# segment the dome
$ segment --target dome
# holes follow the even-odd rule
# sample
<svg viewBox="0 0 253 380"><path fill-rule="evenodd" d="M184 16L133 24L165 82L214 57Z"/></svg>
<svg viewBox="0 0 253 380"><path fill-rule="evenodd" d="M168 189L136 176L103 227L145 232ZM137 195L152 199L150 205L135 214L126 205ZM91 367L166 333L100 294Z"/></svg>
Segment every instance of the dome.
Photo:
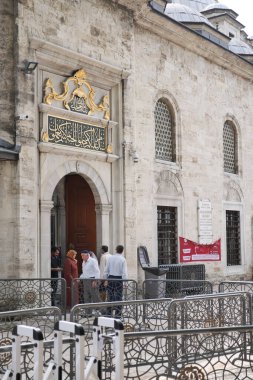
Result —
<svg viewBox="0 0 253 380"><path fill-rule="evenodd" d="M193 9L197 11L202 11L206 6L214 3L214 0L172 0L172 3L179 4L187 6L192 9Z"/></svg>
<svg viewBox="0 0 253 380"><path fill-rule="evenodd" d="M235 38L233 38L229 43L229 50L236 54L241 55L253 55L253 50L249 45L242 41Z"/></svg>
<svg viewBox="0 0 253 380"><path fill-rule="evenodd" d="M204 23L212 27L213 27L211 23L209 22L207 18L197 11L184 5L173 3L175 4L169 3L166 6L164 13L168 16L180 23Z"/></svg>
<svg viewBox="0 0 253 380"><path fill-rule="evenodd" d="M230 10L230 9L227 5L219 3L213 3L209 5L202 10L204 13L204 11L213 10Z"/></svg>

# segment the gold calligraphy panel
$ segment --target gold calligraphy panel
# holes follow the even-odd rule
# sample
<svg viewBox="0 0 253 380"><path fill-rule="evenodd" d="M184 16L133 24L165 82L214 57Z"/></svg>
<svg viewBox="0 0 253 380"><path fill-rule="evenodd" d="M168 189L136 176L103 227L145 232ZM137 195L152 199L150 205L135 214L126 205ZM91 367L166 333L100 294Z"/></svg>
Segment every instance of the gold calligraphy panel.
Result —
<svg viewBox="0 0 253 380"><path fill-rule="evenodd" d="M98 151L106 151L106 142L105 140L106 136L104 127L99 127L61 118L48 115L48 142L65 145L88 149Z"/></svg>

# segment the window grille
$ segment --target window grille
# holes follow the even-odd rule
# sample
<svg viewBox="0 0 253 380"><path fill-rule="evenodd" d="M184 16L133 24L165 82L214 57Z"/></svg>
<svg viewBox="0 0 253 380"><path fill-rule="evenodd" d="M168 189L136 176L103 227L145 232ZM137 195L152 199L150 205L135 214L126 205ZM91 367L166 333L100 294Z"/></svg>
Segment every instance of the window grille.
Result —
<svg viewBox="0 0 253 380"><path fill-rule="evenodd" d="M237 171L236 148L237 142L235 129L231 124L227 123L225 123L223 131L223 142L224 162L224 171L230 173L236 173Z"/></svg>
<svg viewBox="0 0 253 380"><path fill-rule="evenodd" d="M227 258L227 265L230 266L237 265L241 265L241 248L240 225L240 212L238 211L233 211L227 210L226 213L226 236Z"/></svg>
<svg viewBox="0 0 253 380"><path fill-rule="evenodd" d="M177 208L173 207L161 206L157 206L157 224L158 246L158 265L172 264L176 264L178 260L177 259L178 240L177 231Z"/></svg>
<svg viewBox="0 0 253 380"><path fill-rule="evenodd" d="M175 161L175 140L173 130L172 119L170 111L165 101L159 99L157 103L156 102L154 117L155 115L155 140L156 158L167 161Z"/></svg>

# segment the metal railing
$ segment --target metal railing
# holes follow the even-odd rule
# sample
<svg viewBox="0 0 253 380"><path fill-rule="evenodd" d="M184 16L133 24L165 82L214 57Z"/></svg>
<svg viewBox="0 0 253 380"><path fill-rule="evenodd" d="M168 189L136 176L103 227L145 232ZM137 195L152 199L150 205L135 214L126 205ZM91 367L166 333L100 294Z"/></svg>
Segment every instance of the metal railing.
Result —
<svg viewBox="0 0 253 380"><path fill-rule="evenodd" d="M253 294L253 281L224 281L219 284L218 290L220 293L233 292L242 292L240 291L247 292Z"/></svg>
<svg viewBox="0 0 253 380"><path fill-rule="evenodd" d="M192 379L211 380L249 380L253 378L253 349L251 341L251 337L253 332L253 325L249 326L223 327L196 329L178 330L127 332L124 335L124 345L125 349L124 354L124 379L131 380L143 380L166 379L188 380ZM113 371L108 370L103 371L103 380L114 379ZM220 347L219 352L217 352L217 342ZM107 349L109 353L109 346Z"/></svg>
<svg viewBox="0 0 253 380"><path fill-rule="evenodd" d="M121 319L125 330L125 352L124 356L125 378L130 379L153 379L170 374L171 378L175 378L171 369L168 373L168 366L178 365L177 376L185 360L185 358L192 364L196 360L201 363L203 356L209 362L215 354L219 357L228 353L232 355L236 344L235 351L246 345L252 345L252 339L251 332L246 335L231 330L230 335L220 336L208 343L209 335L202 336L198 334L185 336L182 331L186 329L190 331L199 329L206 331L215 327L239 326L251 325L252 321L251 310L251 294L241 292L236 294L213 294L182 299L139 300L128 302L120 302L122 309ZM71 314L71 320L84 326L85 338L86 356L90 357L92 348L91 342L93 323L95 316L104 313L107 307L119 305L119 303L107 303L103 304L96 304L78 305L73 308ZM112 362L114 358L113 348L110 344L105 342L104 354L102 358L103 379L113 379L113 369ZM159 338L165 330L173 330L174 332L169 339ZM86 310L94 306L94 317L87 316ZM151 331L152 340L146 340L145 332ZM164 364L167 369L163 374L160 370ZM179 379L189 379L180 375ZM153 377L148 375L153 371ZM209 346L209 352L205 345ZM180 334L175 333L178 329Z"/></svg>
<svg viewBox="0 0 253 380"><path fill-rule="evenodd" d="M209 294L213 293L213 287L211 282L203 280L185 280L163 279L148 279L143 282L142 287L142 299L155 298L179 298L192 295Z"/></svg>
<svg viewBox="0 0 253 380"><path fill-rule="evenodd" d="M172 300L168 310L169 328L178 329L203 328L210 327L233 326L238 326L252 323L252 303L250 293L239 292L237 293L211 294L209 295L193 297L188 297L184 299Z"/></svg>
<svg viewBox="0 0 253 380"><path fill-rule="evenodd" d="M96 317L102 315L107 316L106 309L116 307L120 305L121 307L121 320L123 324L125 332L128 331L132 331L151 330L155 331L164 329L168 329L168 307L172 299L161 299L159 300L151 300L145 301L141 300L137 300L117 302L111 302L91 304L80 304L72 308L70 315L70 321L81 324L84 328L85 334L84 338L85 342L85 357L90 357L92 350L92 341L93 323ZM94 309L91 315L90 313L90 309Z"/></svg>
<svg viewBox="0 0 253 380"><path fill-rule="evenodd" d="M66 282L63 278L51 279L0 279L0 311L22 310L23 309L43 307L56 306L60 308L64 316L66 315ZM104 286L106 280L74 279L71 286L71 307L81 303L92 302L99 302L123 300L137 300L137 282L133 280L110 280L107 287ZM188 280L146 280L143 284L143 298L176 298L194 294L207 294L212 292L212 284L206 281ZM92 292L87 291L92 288Z"/></svg>
<svg viewBox="0 0 253 380"><path fill-rule="evenodd" d="M12 346L12 332L14 327L18 325L25 325L40 329L45 339L48 341L44 355L45 363L49 362L53 356L53 344L48 343L53 339L53 334L55 323L62 319L62 315L61 310L56 307L48 307L46 308L41 308L4 312L0 313L0 375L3 375L12 362L12 356L11 352ZM29 337L23 337L21 340L22 347L21 354L21 374L25 374L25 379L32 379L33 358L33 354L32 350L34 345ZM66 369L66 373L69 371L70 365L66 355L65 358L65 362L64 366Z"/></svg>
<svg viewBox="0 0 253 380"><path fill-rule="evenodd" d="M19 325L14 330L14 338L25 330L32 339L33 343L30 353L34 352L37 359L35 363L31 363L31 372L25 372L25 378L34 380L51 379L65 379L88 380L93 371L94 378L104 380L153 380L157 379L166 380L170 379L185 380L195 379L206 380L251 380L253 376L253 346L250 338L253 332L253 326L237 326L194 329L154 331L123 332L121 323L113 319L100 317L95 319L93 326L93 351L91 356L84 366L83 326L64 321L60 321L54 335L54 357L45 363L45 351L48 341L41 342L41 334L38 328ZM58 335L63 331L71 332L76 335L75 342L75 369L70 378L63 370L61 350L62 336ZM12 364L2 377L4 380L10 378L14 375L22 376L19 366L20 355L15 345L19 345L22 351L25 345L15 341L11 348L18 362ZM215 349L218 341L220 348L219 352Z"/></svg>
<svg viewBox="0 0 253 380"><path fill-rule="evenodd" d="M120 359L115 350L115 340L111 339L113 331L112 325L107 323L103 330L96 328L98 340L96 348L100 351L101 368L100 373L102 380L134 380L175 379L179 380L200 379L204 380L239 379L245 380L253 378L253 352L252 335L253 329L251 311L251 294L243 292L206 295L174 300L170 299L136 300L118 302L92 303L75 306L72 310L70 316L72 322L79 324L83 327L84 357L85 366L87 371L90 359L94 354L94 327L101 314L106 314L106 310L115 306L121 306L121 322L124 327L124 353ZM55 360L55 348L53 343L55 322L59 322L62 313L56 308L52 307L43 309L25 310L18 312L0 313L0 330L3 338L0 342L0 358L2 375L11 364L11 332L14 326L20 324L40 328L44 337L44 370L48 372L53 368L49 368ZM76 379L77 369L75 358L76 354L75 341L69 337L64 339L62 349L63 354L62 379ZM21 342L21 372L29 379L33 379L33 350L34 346L28 338ZM124 366L122 379L115 376L115 361L121 361ZM87 313L87 309L93 310L92 316Z"/></svg>
<svg viewBox="0 0 253 380"><path fill-rule="evenodd" d="M45 278L41 279L35 278L37 279L0 279L0 312L15 310L30 309L45 307L49 307L53 305L59 307L65 316L66 310L66 281L62 278Z"/></svg>
<svg viewBox="0 0 253 380"><path fill-rule="evenodd" d="M76 304L87 303L92 303L104 302L113 300L114 301L137 300L137 282L134 280L120 280L110 279L107 281L103 279L73 279L71 285L71 307L75 306Z"/></svg>
<svg viewBox="0 0 253 380"><path fill-rule="evenodd" d="M103 348L103 341L111 342L115 347L115 357L114 361L115 375L116 379L123 379L124 373L124 368L122 360L124 356L124 329L122 323L118 320L110 318L99 317L94 320L93 327L93 346L92 355L88 358L86 366L84 359L84 328L79 324L66 321L57 321L54 326L53 341L46 340L41 329L37 327L20 324L15 325L12 330L12 344L11 348L6 346L3 351L8 353L12 356L12 360L7 368L1 376L3 380L13 379L20 379L24 374L26 379L41 380L60 380L68 378L77 380L102 379L102 373L101 360ZM69 353L71 366L68 373L64 372L64 361L63 346L64 342L69 344L69 348L72 348ZM23 370L23 362L22 350L28 353L28 347L31 360L28 367ZM53 355L49 357L46 351L48 347L52 347L53 342ZM73 338L67 342L63 338L63 334L70 334ZM31 340L31 344L21 343L23 338Z"/></svg>

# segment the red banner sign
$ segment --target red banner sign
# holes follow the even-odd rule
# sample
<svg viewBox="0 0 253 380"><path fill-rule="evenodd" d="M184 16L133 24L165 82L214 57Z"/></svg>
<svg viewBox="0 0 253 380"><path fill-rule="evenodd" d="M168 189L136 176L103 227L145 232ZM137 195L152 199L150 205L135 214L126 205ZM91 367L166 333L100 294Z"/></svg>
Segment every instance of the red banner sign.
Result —
<svg viewBox="0 0 253 380"><path fill-rule="evenodd" d="M211 244L199 244L187 239L186 239L182 237L179 238L180 242L180 261L181 263L201 261L220 261L221 259L221 239L218 240Z"/></svg>

